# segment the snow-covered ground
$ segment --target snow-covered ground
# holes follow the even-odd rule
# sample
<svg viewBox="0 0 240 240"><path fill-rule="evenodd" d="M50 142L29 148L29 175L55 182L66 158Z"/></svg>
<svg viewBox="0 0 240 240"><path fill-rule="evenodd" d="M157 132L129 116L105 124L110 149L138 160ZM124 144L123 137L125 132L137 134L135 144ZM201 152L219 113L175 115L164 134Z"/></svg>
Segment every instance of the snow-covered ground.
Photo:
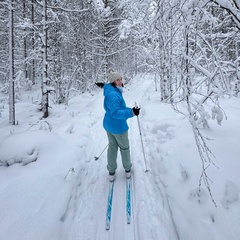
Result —
<svg viewBox="0 0 240 240"><path fill-rule="evenodd" d="M220 103L227 116L220 127L215 120L209 120L210 129L202 129L203 135L209 138L207 144L216 157L207 169L212 195L218 207L215 207L204 184L200 193L198 190L201 173L201 162L188 118L176 112L168 105L160 102L160 93L155 91L153 77L145 76L133 80L125 89L124 96L128 106L134 106L135 100L141 107L141 114L139 118L146 157L147 166L144 161L137 118L128 119L133 168L132 183L132 215L131 224L126 224L125 207L125 177L121 162L120 154L118 160L118 169L114 189L111 227L109 231L105 231L105 223L109 182L106 167L106 150L96 162L94 157L99 155L107 144L107 138L102 126L102 119L104 114L102 90L98 89L92 94L88 93L73 97L69 102L68 106L51 104L50 117L44 120L40 119L41 113L37 111L37 103L41 94L28 92L22 94L23 100L16 104L17 127L8 124L8 107L2 103L0 125L0 240L96 240L124 240L132 239L141 240L173 240L177 239L188 240L240 240L240 203L239 199L240 151L240 99L233 97L220 98ZM186 112L185 107L182 103L180 109ZM146 167L150 170L145 172Z"/></svg>

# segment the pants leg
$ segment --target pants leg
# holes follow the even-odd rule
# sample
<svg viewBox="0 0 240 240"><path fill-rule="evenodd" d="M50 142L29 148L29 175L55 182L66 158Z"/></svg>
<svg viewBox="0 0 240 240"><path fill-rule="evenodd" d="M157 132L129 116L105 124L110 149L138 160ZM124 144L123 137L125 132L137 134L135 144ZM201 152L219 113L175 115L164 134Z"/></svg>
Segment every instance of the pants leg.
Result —
<svg viewBox="0 0 240 240"><path fill-rule="evenodd" d="M107 167L108 171L112 173L113 171L114 173L117 168L117 156L118 148L118 144L115 138L111 133L107 132L108 139L109 143L107 154Z"/></svg>
<svg viewBox="0 0 240 240"><path fill-rule="evenodd" d="M113 134L117 142L120 149L122 159L122 163L125 170L127 171L131 170L132 165L130 157L129 139L128 138L128 131L125 132L121 134Z"/></svg>
<svg viewBox="0 0 240 240"><path fill-rule="evenodd" d="M108 165L107 163L107 168L109 172L115 172L117 168L117 158L118 146L120 149L122 160L123 168L127 171L131 170L132 165L130 157L130 152L128 135L128 131L127 131L121 134L112 134L108 132L107 133L109 143L107 155Z"/></svg>

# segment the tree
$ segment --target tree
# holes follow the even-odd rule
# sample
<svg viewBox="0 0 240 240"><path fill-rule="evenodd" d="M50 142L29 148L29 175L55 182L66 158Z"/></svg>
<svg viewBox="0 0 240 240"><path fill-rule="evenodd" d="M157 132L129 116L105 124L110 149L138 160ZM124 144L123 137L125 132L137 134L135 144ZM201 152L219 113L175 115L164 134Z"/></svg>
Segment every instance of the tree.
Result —
<svg viewBox="0 0 240 240"><path fill-rule="evenodd" d="M239 6L238 1L231 0L223 1L203 0L199 1L187 0L173 1L147 0L143 1L131 0L96 0L82 1L72 0L68 1L52 0L44 1L26 0L22 1L18 0L14 10L15 17L14 36L15 47L14 52L15 89L26 82L36 84L36 88L41 84L42 94L41 107L44 117L48 116L48 99L50 91L54 92L55 103L67 103L69 97L73 94L91 91L94 81L99 79L106 80L107 69L112 67L123 73L126 81L131 81L134 75L147 72L154 73L160 85L160 100L174 104L185 99L187 91L185 84L189 83L189 90L199 95L203 94L212 98L216 96L215 92L211 94L213 88L227 92L234 91L238 96L239 88L239 38L238 23L239 13ZM8 1L1 1L1 13L0 22L1 26L0 69L1 83L8 83L10 70L7 61L9 56L7 28L9 19L7 19ZM188 28L188 55L186 51L186 24ZM10 87L5 87L2 91L8 93Z"/></svg>
<svg viewBox="0 0 240 240"><path fill-rule="evenodd" d="M15 125L15 85L14 74L15 70L14 65L14 19L13 15L14 11L14 0L9 0L9 123L13 125Z"/></svg>
<svg viewBox="0 0 240 240"><path fill-rule="evenodd" d="M118 29L120 25L122 18L121 16L122 10L120 6L120 1L116 0L112 1L108 0L104 0L98 4L100 5L95 6L96 8L96 12L99 14L97 19L98 27L92 28L92 36L93 36L91 44L92 44L94 50L94 55L97 54L99 61L99 67L101 78L106 79L108 69L112 67L119 67L118 60L119 62L118 56L122 50L118 40L119 38L119 33Z"/></svg>
<svg viewBox="0 0 240 240"><path fill-rule="evenodd" d="M183 8L182 15L184 20L185 32L184 30L185 48L184 53L182 57L184 65L182 76L182 84L184 91L184 98L188 106L189 120L192 127L196 143L202 163L202 173L199 182L199 191L203 182L208 190L213 202L216 205L211 192L210 184L210 180L207 174L207 170L210 165L215 165L212 159L214 156L207 144L207 140L202 134L200 130L202 127L209 128L209 119L212 114L212 119L216 119L219 125L225 116L219 104L218 98L225 92L230 94L232 86L232 80L231 76L234 71L233 64L238 55L233 53L235 40L234 37L238 35L237 27L233 21L229 21L229 18L223 8L215 5L212 1L187 1ZM205 109L205 104L208 100L208 105L212 104L211 114Z"/></svg>
<svg viewBox="0 0 240 240"><path fill-rule="evenodd" d="M35 0L31 0L31 25L32 23L31 32L31 49L33 53L35 49L35 32L34 28L35 24ZM34 86L36 82L36 62L34 58L32 58L31 63L31 81Z"/></svg>
<svg viewBox="0 0 240 240"><path fill-rule="evenodd" d="M43 112L43 118L47 118L49 114L48 110L49 106L49 102L48 95L50 91L49 87L48 70L48 50L47 52L48 46L48 32L47 13L47 0L42 0L41 4L42 10L42 22L41 20L42 28L42 32L40 36L41 38L41 42L42 62L42 79L41 83L42 95L41 109Z"/></svg>
<svg viewBox="0 0 240 240"><path fill-rule="evenodd" d="M4 1L0 2L0 26L1 24L0 31L0 43L1 41L0 48L0 81L1 87L0 89L3 94L8 94L9 84L8 77L9 79L9 48L8 50L9 44L9 17L9 0Z"/></svg>

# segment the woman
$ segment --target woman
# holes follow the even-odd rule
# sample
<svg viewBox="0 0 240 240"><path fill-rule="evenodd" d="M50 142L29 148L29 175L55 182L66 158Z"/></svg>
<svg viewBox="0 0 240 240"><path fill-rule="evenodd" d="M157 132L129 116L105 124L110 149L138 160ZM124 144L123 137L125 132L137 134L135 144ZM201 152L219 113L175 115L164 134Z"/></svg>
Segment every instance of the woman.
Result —
<svg viewBox="0 0 240 240"><path fill-rule="evenodd" d="M104 94L104 108L106 112L104 118L103 122L103 126L107 133L109 143L108 147L107 160L108 161L107 168L109 172L109 177L110 181L114 181L115 173L117 166L117 156L118 148L120 148L121 155L122 159L122 163L126 173L126 177L129 178L131 177L131 169L132 165L130 157L129 141L128 136L128 130L127 119L139 114L140 108L131 108L127 107L122 94L123 90L122 75L119 73L109 69L109 84L103 84Z"/></svg>

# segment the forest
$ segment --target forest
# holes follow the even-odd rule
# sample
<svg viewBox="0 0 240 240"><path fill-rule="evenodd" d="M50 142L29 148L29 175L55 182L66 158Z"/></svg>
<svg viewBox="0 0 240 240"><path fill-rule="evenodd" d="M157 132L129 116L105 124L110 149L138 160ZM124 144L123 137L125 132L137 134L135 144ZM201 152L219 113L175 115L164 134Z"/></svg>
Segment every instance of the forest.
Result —
<svg viewBox="0 0 240 240"><path fill-rule="evenodd" d="M230 151L223 149L214 151L207 136L205 129L210 129L210 119L220 126L228 116L221 104L222 99L229 100L228 108L234 100L239 101L240 93L240 0L79 0L0 0L0 118L4 120L1 127L3 128L7 109L9 126L20 126L15 106L23 101L22 94L39 92L37 106L37 110L41 115L41 120L47 124L54 107L69 106L71 98L76 97L84 101L84 94L95 95L97 90L96 82L107 82L109 69L118 70L124 77L124 83L134 89L138 76L143 87L148 88L148 81L154 84L154 91L159 97L157 104L165 104L173 109L175 113L184 116L188 121L200 163L201 172L199 182L199 193L202 184L206 187L212 203L217 206L211 185L210 175L206 173L209 166L214 164L214 153L227 153L227 161L231 159ZM148 142L149 154L155 160L153 164L159 164L158 148L161 143L162 136L159 131L165 132L174 125L169 124L166 119L166 124L162 125L156 121L149 134ZM78 127L79 134L85 143L81 143L81 149L89 141L89 150L97 139L83 139L88 135L88 131L101 117L101 113L97 113L101 99L98 95L93 102L89 101L86 106L91 106L94 110L98 120L85 109L86 115L82 121L83 125L92 122L85 128ZM149 96L145 111L153 115L154 120L160 118L158 112L154 112L157 103ZM238 201L238 189L233 183L227 183L230 189L233 185L233 191ZM144 125L146 131L150 130L151 122ZM189 177L180 164L185 179ZM74 125L70 125L68 132L72 133ZM79 108L77 113L71 111L72 117L79 114ZM131 138L138 144L136 134ZM155 182L160 173L156 169ZM154 145L153 138L156 134L158 138ZM236 136L231 132L234 144ZM171 151L167 148L166 152L171 155ZM174 155L173 167L177 158ZM233 105L234 111L240 110ZM181 151L188 154L184 147ZM63 126L69 120L61 122ZM219 143L225 139L219 137ZM71 110L76 106L72 103ZM237 147L232 143L232 149ZM10 129L12 137L14 131ZM220 130L213 133L220 134ZM15 150L18 156L20 151ZM162 153L160 159L165 157ZM33 98L28 101L33 103ZM6 156L10 154L8 149ZM30 128L34 127L33 123Z"/></svg>
<svg viewBox="0 0 240 240"><path fill-rule="evenodd" d="M68 1L50 0L5 0L0 2L0 42L0 80L1 102L10 101L9 120L10 124L16 124L14 106L16 101L21 101L20 88L30 92L33 86L41 88L42 98L40 109L43 113L43 118L48 118L48 103L49 95L54 95L55 104L67 104L70 93L80 94L93 89L95 81L107 81L107 72L109 68L114 68L123 73L125 82L131 81L132 77L138 74L151 73L155 75L156 87L160 89L159 100L175 105L180 101L187 101L195 118L207 125L203 111L200 107L209 98L218 108L218 97L222 94L228 94L239 95L240 73L240 50L240 4L239 0L137 0L92 0L82 1L72 0ZM191 98L192 94L202 96L197 108Z"/></svg>

